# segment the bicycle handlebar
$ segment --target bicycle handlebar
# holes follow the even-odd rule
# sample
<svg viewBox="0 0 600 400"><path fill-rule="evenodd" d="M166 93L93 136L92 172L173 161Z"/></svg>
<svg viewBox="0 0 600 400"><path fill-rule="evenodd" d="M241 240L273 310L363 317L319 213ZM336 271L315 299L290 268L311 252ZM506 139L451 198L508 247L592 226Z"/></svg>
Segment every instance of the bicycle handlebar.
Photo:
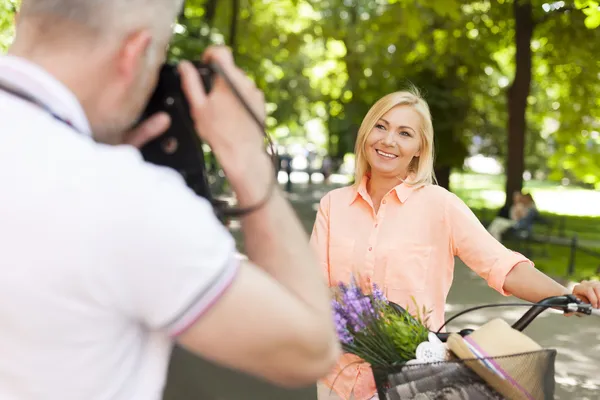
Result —
<svg viewBox="0 0 600 400"><path fill-rule="evenodd" d="M548 308L548 306L555 307L563 307L566 313L567 311L580 313L586 315L590 315L592 310L591 305L582 303L578 298L570 294L569 295L550 297L543 300L531 307L512 327L517 330L522 331L540 314Z"/></svg>
<svg viewBox="0 0 600 400"><path fill-rule="evenodd" d="M592 306L581 301L573 295L556 296L547 298L537 303L533 303L528 311L517 321L511 327L521 332L540 314L548 308L558 308L563 309L565 313L574 313L588 315L600 316L600 310L591 308ZM436 334L442 342L446 342L451 333L437 331ZM474 311L474 309L485 308L486 305L467 310L455 315L444 324L444 326L453 319L470 311ZM464 337L474 331L471 329L464 329L457 333ZM502 304L498 304L490 306L505 306ZM504 304L507 306L515 304Z"/></svg>

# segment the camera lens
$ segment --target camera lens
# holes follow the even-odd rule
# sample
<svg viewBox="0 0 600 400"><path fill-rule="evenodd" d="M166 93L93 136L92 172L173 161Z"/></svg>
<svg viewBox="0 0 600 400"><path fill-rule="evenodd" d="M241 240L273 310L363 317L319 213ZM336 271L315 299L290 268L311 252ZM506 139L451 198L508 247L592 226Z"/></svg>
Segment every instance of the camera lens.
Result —
<svg viewBox="0 0 600 400"><path fill-rule="evenodd" d="M170 137L165 139L161 143L163 151L167 154L171 155L175 153L177 151L178 147L178 140L174 137Z"/></svg>

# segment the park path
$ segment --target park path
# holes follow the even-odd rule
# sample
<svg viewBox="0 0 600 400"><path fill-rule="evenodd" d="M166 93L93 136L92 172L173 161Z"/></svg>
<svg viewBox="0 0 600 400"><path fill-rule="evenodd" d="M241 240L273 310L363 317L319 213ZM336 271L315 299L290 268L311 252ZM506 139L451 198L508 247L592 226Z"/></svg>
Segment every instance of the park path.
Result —
<svg viewBox="0 0 600 400"><path fill-rule="evenodd" d="M563 400L573 399L590 400L599 398L600 380L600 318L590 317L585 318L565 317L555 312L544 312L525 332L544 347L557 349L559 354L556 363L556 399ZM316 400L316 394L314 389L284 390L273 387L263 382L212 365L191 355L180 349L176 349L174 353L164 400ZM504 297L487 286L486 282L474 274L459 261L457 261L454 284L448 298L447 317L463 309L476 305L501 302L514 302L516 298ZM479 310L461 317L457 322L450 325L449 330L468 327L476 327L496 317L504 318L510 323L518 318L526 309L522 307L509 307ZM316 185L312 190L301 190L288 196L308 232L311 229L315 214L315 208L318 201L328 189Z"/></svg>
<svg viewBox="0 0 600 400"><path fill-rule="evenodd" d="M592 316L588 317L565 317L558 312L549 311L542 313L524 332L543 347L556 349L558 353L556 364L556 399L594 400L599 398L600 382L600 318ZM486 283L461 263L457 262L453 287L449 295L447 309L447 318L461 310L477 305L504 302L519 302L516 298L503 296L488 287ZM527 309L526 307L503 307L480 310L464 315L451 324L449 330L457 330L465 328L474 328L494 318L502 318L511 323L517 320Z"/></svg>

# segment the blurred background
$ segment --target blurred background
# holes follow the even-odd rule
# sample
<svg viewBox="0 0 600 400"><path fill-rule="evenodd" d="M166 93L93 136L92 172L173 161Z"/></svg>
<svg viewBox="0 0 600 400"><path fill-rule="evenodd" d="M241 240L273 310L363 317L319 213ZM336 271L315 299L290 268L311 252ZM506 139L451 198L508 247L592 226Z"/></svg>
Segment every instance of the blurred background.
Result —
<svg viewBox="0 0 600 400"><path fill-rule="evenodd" d="M565 283L600 276L600 27L600 3L596 0L555 1L525 0L188 0L177 24L169 52L171 60L196 59L208 44L226 44L232 48L237 62L266 94L268 116L267 125L278 152L278 178L309 232L314 221L315 205L328 190L352 183L354 141L363 116L378 98L414 83L423 93L433 113L437 156L436 173L439 183L461 197L487 226L502 206L511 204L513 191L531 192L541 215L527 235L502 238L506 245L533 258L538 268ZM177 348L172 365L166 399L314 399L314 390L284 391L205 363ZM533 336L545 345L569 344L559 358L557 370L558 398L593 398L600 384L593 371L600 361L589 349L600 350L600 330L586 322L570 321L565 328L556 323L559 316L551 315L532 325ZM468 305L504 300L480 283L459 263L447 311L457 310ZM12 40L14 16L19 1L0 0L0 52L4 52ZM208 149L211 179L216 191L227 192L227 182ZM243 250L238 225L229 224ZM585 334L582 340L572 338L572 330ZM487 311L486 318L499 311Z"/></svg>

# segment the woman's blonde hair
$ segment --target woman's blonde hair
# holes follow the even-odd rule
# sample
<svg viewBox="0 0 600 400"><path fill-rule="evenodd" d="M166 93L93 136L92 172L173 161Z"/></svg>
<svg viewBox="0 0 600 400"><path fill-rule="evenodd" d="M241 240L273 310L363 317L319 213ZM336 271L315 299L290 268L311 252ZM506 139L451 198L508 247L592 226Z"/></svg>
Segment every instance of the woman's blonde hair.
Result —
<svg viewBox="0 0 600 400"><path fill-rule="evenodd" d="M436 183L434 171L434 133L431 114L429 107L417 88L413 86L403 91L394 92L383 97L374 104L365 116L359 129L355 146L356 167L355 172L355 184L358 185L370 170L366 155L366 145L367 139L374 126L389 110L402 105L410 106L421 116L421 125L419 131L421 141L420 156L414 158L409 165L409 173L412 179L404 182L412 186L422 186Z"/></svg>

